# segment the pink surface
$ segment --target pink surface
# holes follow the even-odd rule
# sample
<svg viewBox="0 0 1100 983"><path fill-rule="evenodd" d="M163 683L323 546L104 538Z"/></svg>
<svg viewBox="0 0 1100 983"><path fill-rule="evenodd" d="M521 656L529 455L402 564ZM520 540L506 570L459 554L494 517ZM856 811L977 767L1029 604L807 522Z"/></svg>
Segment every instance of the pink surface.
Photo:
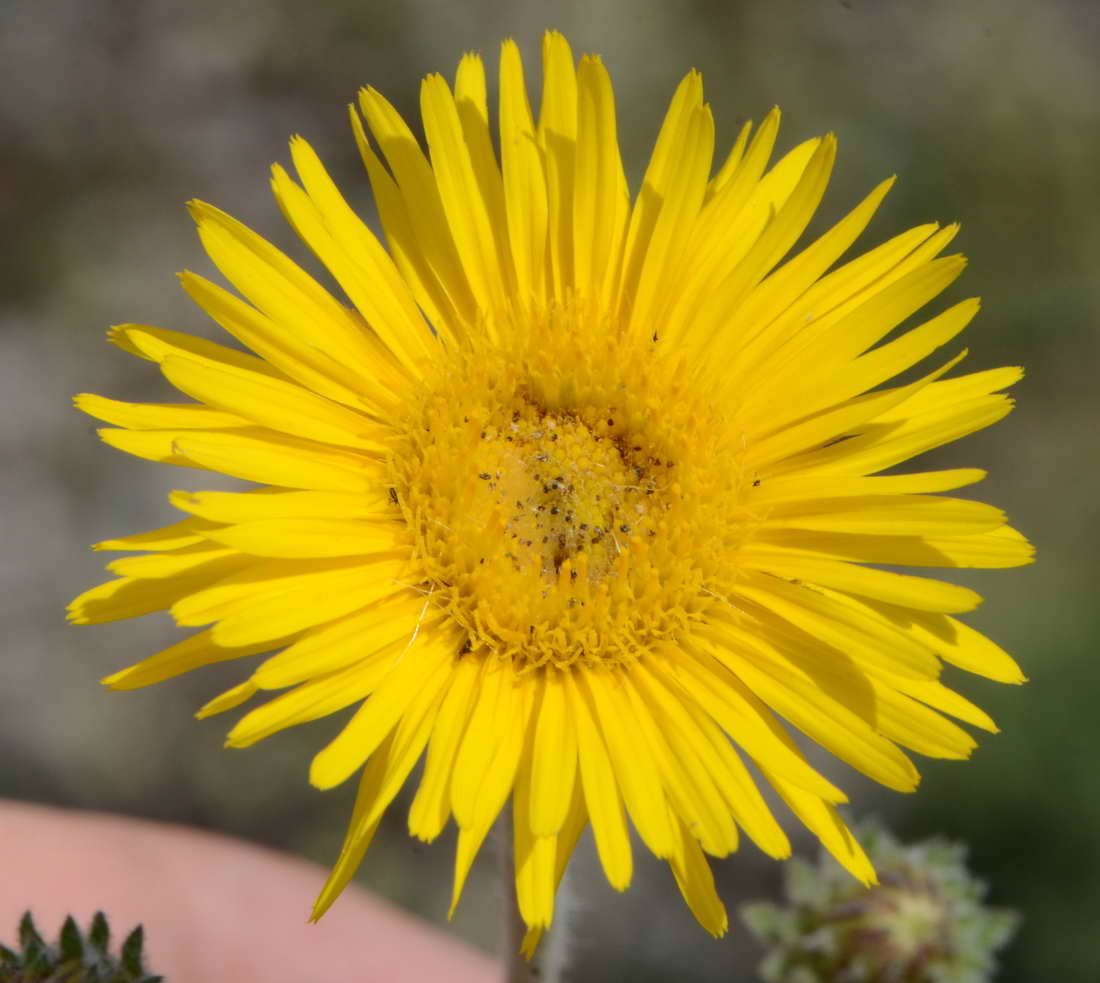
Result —
<svg viewBox="0 0 1100 983"><path fill-rule="evenodd" d="M20 803L0 802L0 941L14 942L18 918L29 906L43 935L54 939L63 917L71 911L84 928L97 908L108 913L115 947L136 923L145 924L150 968L166 976L168 983L335 983L401 983L405 981L480 983L500 978L492 960L367 892L351 886L318 925L307 923L310 905L327 873L311 864L239 841L181 827L100 814L72 812Z"/></svg>

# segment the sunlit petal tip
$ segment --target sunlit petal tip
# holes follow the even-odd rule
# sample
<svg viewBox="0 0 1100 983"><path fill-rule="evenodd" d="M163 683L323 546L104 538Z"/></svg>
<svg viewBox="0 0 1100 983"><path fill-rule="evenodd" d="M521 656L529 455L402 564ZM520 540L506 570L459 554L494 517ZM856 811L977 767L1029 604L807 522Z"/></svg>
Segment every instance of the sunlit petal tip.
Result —
<svg viewBox="0 0 1100 983"><path fill-rule="evenodd" d="M195 714L196 719L202 719L222 713L237 707L255 695L257 688L251 680L246 681L228 690L204 704Z"/></svg>
<svg viewBox="0 0 1100 983"><path fill-rule="evenodd" d="M200 227L212 220L218 210L212 205L198 198L194 198L187 201L185 204L188 211L196 225Z"/></svg>

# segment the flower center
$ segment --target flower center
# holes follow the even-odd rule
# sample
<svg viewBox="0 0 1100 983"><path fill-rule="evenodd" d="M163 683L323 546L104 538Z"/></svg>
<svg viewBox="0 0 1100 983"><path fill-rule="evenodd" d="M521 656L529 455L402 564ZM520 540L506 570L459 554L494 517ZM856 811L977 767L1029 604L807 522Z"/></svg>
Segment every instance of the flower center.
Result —
<svg viewBox="0 0 1100 983"><path fill-rule="evenodd" d="M507 346L483 344L456 354L429 384L394 458L394 483L412 536L423 588L467 630L470 646L528 665L630 662L687 627L711 601L706 592L727 549L738 484L735 470L714 469L714 436L720 429L712 415L685 401L668 366L656 364L652 348L636 352L612 335L576 330L567 322L536 324Z"/></svg>
<svg viewBox="0 0 1100 983"><path fill-rule="evenodd" d="M610 575L616 559L637 537L656 536L656 512L663 507L674 463L645 457L642 445L628 446L614 434L614 418L599 421L595 429L579 419L546 413L541 407L524 402L503 425L490 425L469 465L479 478L463 523L477 529L494 527L499 533L495 551L516 574L531 572L549 586L556 584L566 564L573 580L582 567L591 583L600 584Z"/></svg>

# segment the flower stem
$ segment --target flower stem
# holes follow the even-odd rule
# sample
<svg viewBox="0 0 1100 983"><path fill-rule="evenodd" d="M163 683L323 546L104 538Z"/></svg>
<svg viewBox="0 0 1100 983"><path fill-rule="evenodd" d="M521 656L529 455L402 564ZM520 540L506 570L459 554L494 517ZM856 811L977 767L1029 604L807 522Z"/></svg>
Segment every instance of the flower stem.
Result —
<svg viewBox="0 0 1100 983"><path fill-rule="evenodd" d="M534 983L535 978L530 965L519 951L527 928L519 912L515 886L514 840L510 810L502 815L498 822L498 841L500 849L500 869L502 877L502 901L505 914L505 930L504 951L505 983Z"/></svg>
<svg viewBox="0 0 1100 983"><path fill-rule="evenodd" d="M537 958L540 983L562 983L572 957L574 936L573 929L576 904L576 881L567 868L557 890L553 925L543 942Z"/></svg>
<svg viewBox="0 0 1100 983"><path fill-rule="evenodd" d="M515 885L515 862L512 820L509 810L499 818L496 832L502 880L502 897L506 931L504 946L505 983L562 983L572 952L572 939L571 923L575 905L573 886L568 870L558 887L555 905L556 911L553 927L547 931L532 961L528 962L519 951L527 929L519 911Z"/></svg>

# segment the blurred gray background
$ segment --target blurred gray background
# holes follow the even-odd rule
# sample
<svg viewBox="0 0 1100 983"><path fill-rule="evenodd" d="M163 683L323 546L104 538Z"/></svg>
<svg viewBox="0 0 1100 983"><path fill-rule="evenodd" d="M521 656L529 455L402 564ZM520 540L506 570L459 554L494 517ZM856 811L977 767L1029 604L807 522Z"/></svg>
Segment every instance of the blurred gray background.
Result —
<svg viewBox="0 0 1100 983"><path fill-rule="evenodd" d="M335 857L351 805L351 788L320 795L305 782L308 759L344 718L298 728L244 753L220 750L227 720L193 722L192 710L243 675L224 665L136 694L108 694L96 679L172 642L175 632L161 616L92 629L68 628L62 614L67 599L104 577L89 542L172 521L166 491L211 485L201 474L149 465L101 446L69 398L83 389L128 399L165 399L168 393L149 365L121 354L103 341L108 324L136 320L189 331L208 330L173 280L177 269L209 271L182 203L194 196L215 202L303 258L268 193L267 172L295 131L311 139L354 204L374 216L344 110L361 84L375 84L413 121L420 76L435 69L451 75L463 51L480 49L494 78L499 40L516 37L535 83L543 28L559 27L579 52L602 52L615 82L625 160L635 189L670 94L688 67L701 69L725 147L742 121L779 104L785 111L779 149L832 128L840 137L840 156L823 218L835 217L890 172L901 178L863 241L864 246L928 219L964 221L958 244L973 264L950 297L984 296L984 311L967 333L971 370L1021 362L1029 369L1009 420L937 455L928 465L978 465L992 472L977 494L1005 507L1041 550L1037 566L967 578L989 598L972 620L1016 654L1032 682L1020 690L967 678L961 689L993 713L1004 733L986 737L969 764L922 762L925 782L913 798L881 793L837 764L829 773L850 791L858 813L879 812L905 837L943 833L966 840L996 903L1019 908L1026 919L999 978L1008 981L1096 979L1095 929L1100 916L1100 788L1093 751L1100 740L1098 637L1096 371L1100 254L1100 4L1093 0L840 0L507 2L220 0L1 0L0 5L0 222L6 242L0 270L0 625L0 795L184 822L234 833L328 863ZM585 843L578 875L577 980L750 980L757 952L736 919L726 941L712 942L693 922L662 865L642 857L632 890L617 897L595 872ZM426 849L408 839L397 807L368 855L359 880L442 925L452 864L452 836ZM494 858L486 855L451 930L488 949L498 946ZM777 891L781 868L748 848L714 868L728 907Z"/></svg>

